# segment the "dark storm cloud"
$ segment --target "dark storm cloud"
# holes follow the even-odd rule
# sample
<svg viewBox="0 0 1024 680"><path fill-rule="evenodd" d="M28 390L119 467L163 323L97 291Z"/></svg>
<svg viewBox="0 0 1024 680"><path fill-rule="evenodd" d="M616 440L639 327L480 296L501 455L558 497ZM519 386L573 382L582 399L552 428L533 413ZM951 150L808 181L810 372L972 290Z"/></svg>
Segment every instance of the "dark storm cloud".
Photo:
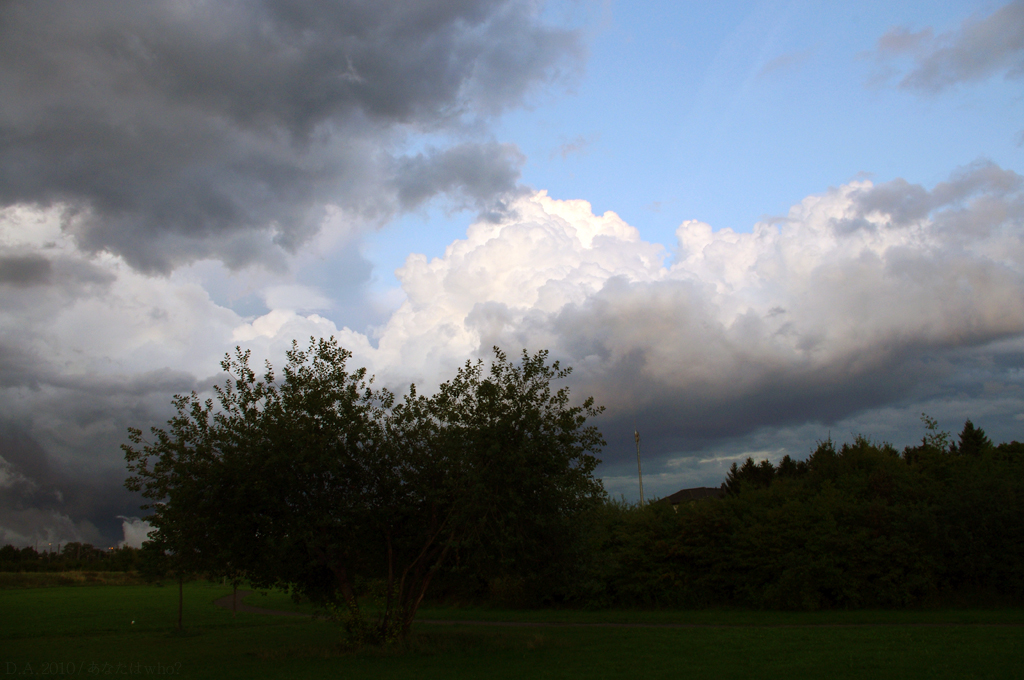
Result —
<svg viewBox="0 0 1024 680"><path fill-rule="evenodd" d="M1005 223L1008 218L1024 218L1024 202L1019 191L1024 180L1013 171L1003 169L988 161L979 161L956 172L950 180L937 184L931 191L902 179L898 179L857 192L854 197L858 210L854 219L864 220L864 215L885 215L889 227L905 227L928 217L934 210L947 206L956 206L962 209L940 213L939 219L946 220L955 215L968 216L974 225L973 232L984 225ZM999 214L986 217L984 207L986 203L999 205Z"/></svg>
<svg viewBox="0 0 1024 680"><path fill-rule="evenodd" d="M88 392L100 398L116 396L140 397L152 394L160 394L187 393L197 388L197 381L191 374L166 368L128 375L117 375L109 377L91 376L74 376L54 375L46 383L57 387Z"/></svg>
<svg viewBox="0 0 1024 680"><path fill-rule="evenodd" d="M51 262L44 257L31 255L19 256L0 256L0 285L4 284L22 287L47 283L51 274Z"/></svg>
<svg viewBox="0 0 1024 680"><path fill-rule="evenodd" d="M123 376L69 375L45 373L45 366L36 366L28 393L7 393L0 400L9 414L28 401L33 405L17 422L0 420L0 544L7 542L23 545L39 540L66 541L82 540L104 545L113 544L121 538L119 515L138 515L141 498L123 488L125 473L120 445L126 441L126 427L149 423L163 424L170 416L169 396L209 386L209 380L201 384L187 373L165 369ZM11 386L10 366L0 365L0 385Z"/></svg>
<svg viewBox="0 0 1024 680"><path fill-rule="evenodd" d="M473 206L484 207L496 196L511 194L514 190L519 175L518 168L526 159L513 144L485 144L463 144L441 151L432 149L427 153L401 159L398 163L395 182L401 206L406 209L414 208L437 193L458 193Z"/></svg>
<svg viewBox="0 0 1024 680"><path fill-rule="evenodd" d="M265 0L261 2L132 3L85 0L69 4L45 1L0 3L0 204L30 203L67 205L66 226L86 249L122 254L134 267L165 272L180 262L206 257L220 258L232 266L273 261L317 232L326 204L337 204L359 217L376 221L442 191L467 195L475 206L514 186L521 157L512 148L466 142L426 160L447 175L436 182L393 173L423 161L418 157L401 159L400 147L406 134L460 132L477 120L518 104L534 84L557 77L581 53L578 34L542 26L532 3L515 0L434 0L417 2Z"/></svg>
<svg viewBox="0 0 1024 680"><path fill-rule="evenodd" d="M645 436L655 451L696 450L751 433L765 426L776 427L809 422L834 422L857 412L893 402L911 393L921 382L942 379L946 373L945 363L937 359L943 350L911 336L902 341L880 337L842 352L831 349L835 340L808 319L802 323L772 322L751 314L728 325L718 320L717 310L701 302L702 294L683 282L649 284L612 282L584 305L568 307L553 320L552 329L559 337L559 346L575 354L568 363L579 363L586 355L607 356L610 370L596 381L583 383L580 390L596 392L600 401L614 407L603 425L612 437L628 431L638 412L645 423ZM795 351L783 351L779 337L790 334ZM970 339L979 343L997 334ZM821 361L814 358L835 352Z"/></svg>
<svg viewBox="0 0 1024 680"><path fill-rule="evenodd" d="M93 289L105 287L115 280L115 276L110 272L82 259L64 256L60 254L46 256L21 249L4 248L0 245L0 301L10 310L26 302L33 304L38 296L49 296L58 294L57 288L69 297L79 297ZM4 285L14 290L3 291Z"/></svg>
<svg viewBox="0 0 1024 680"><path fill-rule="evenodd" d="M936 93L958 84L980 81L1000 73L1006 77L1016 79L1024 76L1024 0L1015 0L985 17L973 17L964 21L957 30L934 37L931 27L915 32L903 27L893 28L878 40L877 55L883 59L906 54L913 55L914 65L898 84L901 88Z"/></svg>
<svg viewBox="0 0 1024 680"><path fill-rule="evenodd" d="M46 370L45 364L29 350L21 346L11 339L0 339L0 388L32 386L38 385L38 372Z"/></svg>
<svg viewBox="0 0 1024 680"><path fill-rule="evenodd" d="M634 403L642 405L651 430L648 438L665 450L709 446L768 427L837 422L863 412L949 389L949 381L979 386L977 351L999 357L999 350L985 350L989 345L1024 335L1024 254L1021 237L1024 214L1019 175L983 164L929 190L898 180L851 195L854 209L847 221L907 229L912 220L930 218L932 226L920 245L894 243L877 254L852 248L845 258L823 262L805 279L777 280L787 313L747 313L724 325L708 294L684 283L609 286L585 306L564 313L559 325L562 332L608 338L608 328L651 326L651 340L637 343L611 382ZM985 374L1015 383L1019 367ZM835 235L844 236L842 225L832 224ZM664 292L642 289L664 287Z"/></svg>
<svg viewBox="0 0 1024 680"><path fill-rule="evenodd" d="M108 470L91 470L86 467L56 464L23 425L0 422L0 543L13 543L18 546L52 542L82 541L105 545L117 539L120 522L115 520L118 509L134 505L132 497L122 486L122 475Z"/></svg>

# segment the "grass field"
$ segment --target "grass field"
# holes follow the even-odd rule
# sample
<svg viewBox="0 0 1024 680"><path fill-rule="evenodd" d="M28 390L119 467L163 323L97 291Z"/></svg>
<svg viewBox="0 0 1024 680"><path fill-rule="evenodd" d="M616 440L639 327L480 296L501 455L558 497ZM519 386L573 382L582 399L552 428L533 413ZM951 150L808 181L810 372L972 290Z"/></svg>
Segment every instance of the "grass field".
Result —
<svg viewBox="0 0 1024 680"><path fill-rule="evenodd" d="M213 605L215 599L230 594L231 588L196 582L185 587L185 633L175 632L177 589L175 585L80 585L0 589L0 675L165 675L202 678L321 678L328 674L343 678L676 678L1024 678L1024 610L787 613L731 611L513 611L472 608L423 610L422 618L441 620L475 620L532 622L538 626L485 626L474 624L417 624L410 648L392 653L341 651L337 626L317 620L230 612ZM282 594L250 595L246 602L259 607L302 610ZM634 624L628 627L595 626L599 623Z"/></svg>

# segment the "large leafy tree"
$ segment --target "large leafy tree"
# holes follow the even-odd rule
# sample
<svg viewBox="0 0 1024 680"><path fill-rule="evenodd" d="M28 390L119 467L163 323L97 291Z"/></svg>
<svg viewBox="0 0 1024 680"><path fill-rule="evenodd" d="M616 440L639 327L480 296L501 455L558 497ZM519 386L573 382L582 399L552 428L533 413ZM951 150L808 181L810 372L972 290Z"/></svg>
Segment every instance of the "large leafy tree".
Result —
<svg viewBox="0 0 1024 680"><path fill-rule="evenodd" d="M605 443L599 431L585 422L603 411L589 398L580 406L571 406L568 387L553 391L550 383L566 378L572 370L548 363L546 351L531 356L524 350L519 365L513 364L501 350L494 347L495 359L486 371L482 362L464 364L454 379L441 385L432 406L442 424L447 454L458 471L458 501L452 505L453 523L459 528L453 543L467 567L492 576L520 576L538 583L565 587L576 575L573 570L580 565L573 552L579 544L582 518L605 496L602 485L592 475L599 461L594 455Z"/></svg>
<svg viewBox="0 0 1024 680"><path fill-rule="evenodd" d="M365 369L347 370L350 353L332 340L312 340L306 350L293 343L279 379L269 364L261 377L249 365L249 353L238 350L221 364L230 377L217 391L216 406L193 395L175 398L177 413L168 430L154 429L152 443L144 442L140 431L132 429L125 452L131 474L126 485L152 500L153 522L172 554L188 555L192 565L245 572L257 585L287 587L318 602L348 610L350 630L363 638L387 640L404 636L436 572L456 555L481 569L538 573L565 564L580 514L604 498L603 488L593 475L603 438L586 420L602 411L590 401L570 407L567 387L552 393L550 382L570 375L556 363L548 365L546 351L524 356L516 366L499 350L485 375L483 362L468 363L431 398L416 393L415 386L399 401L388 390L374 390ZM359 610L359 584L370 578L381 584L382 609L377 621L366 624Z"/></svg>
<svg viewBox="0 0 1024 680"><path fill-rule="evenodd" d="M215 571L214 551L219 542L215 532L217 526L210 497L204 494L204 485L196 482L209 476L216 458L216 446L212 416L212 402L203 402L194 394L176 396L173 402L177 413L168 423L168 430L152 429L153 442L144 442L141 430L129 428L130 444L122 446L130 470L137 473L127 479L125 484L128 489L143 492L143 496L151 501L142 508L156 510L149 520L156 529L155 537L146 544L144 570L173 573L179 584L178 629L182 627L183 581L197 571Z"/></svg>

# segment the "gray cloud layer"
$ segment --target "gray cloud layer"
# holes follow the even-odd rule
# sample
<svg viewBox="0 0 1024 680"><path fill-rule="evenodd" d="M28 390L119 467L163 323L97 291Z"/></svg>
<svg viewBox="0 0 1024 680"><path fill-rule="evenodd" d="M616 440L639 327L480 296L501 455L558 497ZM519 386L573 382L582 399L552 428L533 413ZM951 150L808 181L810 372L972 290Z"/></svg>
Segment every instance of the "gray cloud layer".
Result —
<svg viewBox="0 0 1024 680"><path fill-rule="evenodd" d="M501 219L480 219L438 259L412 254L399 274L407 299L379 330L375 346L366 335L275 303L266 315L249 320L214 304L201 286L180 277L149 277L125 267L118 258L93 258L74 249L53 221L25 216L0 221L0 262L16 263L0 289L0 388L0 541L52 536L73 540L94 530L113 540L118 515L137 515L122 489L124 428L167 420L171 394L209 388L223 352L238 342L278 364L292 338L335 335L383 383L401 391L413 379L426 393L470 356L489 357L491 347L543 349L573 368L574 395L592 394L609 409L598 423L611 444L603 456L613 476L635 464L631 435L634 416L643 431L646 468L667 486L687 469L693 484L720 482L722 466L707 465L708 476L694 479L703 464L672 467L682 455L714 458L747 442L801 456L810 423L824 437L828 427L874 425L867 413L910 422L914 435L900 429L897 445L914 440L919 412L973 418L996 438L1017 438L1024 407L1024 177L987 162L979 161L929 189L903 180L851 183L802 200L786 216L741 234L689 220L679 227L675 258L612 213L596 216L585 201L557 201L540 192L516 196ZM54 245L33 251L18 238ZM781 444L770 432L796 431Z"/></svg>
<svg viewBox="0 0 1024 680"><path fill-rule="evenodd" d="M363 225L376 225L445 193L453 206L496 216L517 194L522 155L515 146L489 140L488 119L521 104L535 86L575 74L582 56L581 35L544 24L532 0L413 0L408 2L279 0L127 3L102 0L74 2L12 0L0 4L0 309L0 541L114 539L120 514L131 515L120 451L126 426L165 421L171 394L207 385L220 356L236 341L232 331L245 320L211 301L209 292L179 266L209 257L235 269L257 262L282 271L291 253L322 231L344 235ZM270 326L298 337L337 330L326 320L292 315L290 324ZM344 276L368 278L362 258L338 260ZM311 297L305 288L289 295L287 285L268 291L267 301Z"/></svg>
<svg viewBox="0 0 1024 680"><path fill-rule="evenodd" d="M118 253L137 268L167 272L179 263L212 256L234 266L274 259L307 240L319 228L325 204L339 205L357 217L380 221L399 209L410 209L439 192L462 194L476 207L515 188L521 158L513 147L468 142L404 159L399 152L406 134L459 132L477 120L519 104L531 87L573 67L581 49L578 35L540 24L533 3L517 0L420 0L416 2L269 0L258 2L134 3L88 0L73 3L15 0L0 4L0 203L67 204L66 224L86 250ZM441 168L445 179L424 181L424 166Z"/></svg>
<svg viewBox="0 0 1024 680"><path fill-rule="evenodd" d="M963 170L931 190L900 180L850 191L841 212L824 219L807 210L795 211L774 240L765 231L753 255L723 239L683 251L676 270L682 280L631 283L615 278L587 302L564 309L550 321L561 346L581 359L589 351L608 357L612 373L594 384L621 408L641 407L653 430L649 439L662 449L692 448L768 428L810 422L833 423L861 412L938 390L961 371L979 371L964 355L977 350L999 357L982 348L1004 339L1024 337L1024 201L1021 176L983 162ZM742 282L714 275L738 260L748 263ZM986 372L1016 384L1012 370Z"/></svg>
<svg viewBox="0 0 1024 680"><path fill-rule="evenodd" d="M985 17L965 20L958 29L935 37L930 27L914 32L904 27L894 28L879 39L877 49L880 57L887 58L908 54L914 58L914 65L899 82L900 88L936 93L958 84L983 80L1001 72L1008 78L1017 79L1024 76L1024 0L1015 0Z"/></svg>
<svg viewBox="0 0 1024 680"><path fill-rule="evenodd" d="M686 450L719 452L741 440L767 447L772 434L883 413L883 420L943 399L949 414L991 415L1005 433L1024 416L1024 192L1020 175L987 162L971 165L930 189L901 180L875 185L862 181L805 198L787 217L743 235L691 221L680 226L676 261L612 213L596 216L584 201L556 201L517 187L523 156L515 146L488 140L480 122L522 102L531 88L572 68L581 46L577 34L545 27L527 0L327 3L264 0L260 2L129 3L10 1L0 4L0 428L0 541L116 539L117 515L134 515L119 450L127 426L163 422L172 393L208 388L222 352L240 342L278 363L290 339L333 334L394 387L446 377L470 355L488 356L491 347L546 349L575 368L574 394L594 393L610 410L599 423L611 443L604 458L632 467L632 421L637 415L652 468ZM314 315L316 290L284 285L265 291L268 314L249 320L211 301L210 292L177 265L210 257L237 268L258 261L272 266L316 234L324 218L375 221L421 206L439 193L484 215L438 259L411 256L400 274L406 301L370 338ZM879 42L881 53L915 58L903 86L932 91L999 73L1019 74L1021 1L945 36L894 30ZM336 261L354 279L367 276L361 259Z"/></svg>

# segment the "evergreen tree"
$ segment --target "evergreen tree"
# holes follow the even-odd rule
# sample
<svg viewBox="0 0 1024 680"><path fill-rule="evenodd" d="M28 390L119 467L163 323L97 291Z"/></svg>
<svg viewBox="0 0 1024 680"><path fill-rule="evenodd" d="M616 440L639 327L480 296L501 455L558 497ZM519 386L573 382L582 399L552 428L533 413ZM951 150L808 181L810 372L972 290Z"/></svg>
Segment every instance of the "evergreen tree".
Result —
<svg viewBox="0 0 1024 680"><path fill-rule="evenodd" d="M978 457L983 455L992 451L994 447L991 441L982 429L975 427L969 418L965 423L964 427L959 436L959 444L953 444L951 448L953 452L960 455Z"/></svg>

